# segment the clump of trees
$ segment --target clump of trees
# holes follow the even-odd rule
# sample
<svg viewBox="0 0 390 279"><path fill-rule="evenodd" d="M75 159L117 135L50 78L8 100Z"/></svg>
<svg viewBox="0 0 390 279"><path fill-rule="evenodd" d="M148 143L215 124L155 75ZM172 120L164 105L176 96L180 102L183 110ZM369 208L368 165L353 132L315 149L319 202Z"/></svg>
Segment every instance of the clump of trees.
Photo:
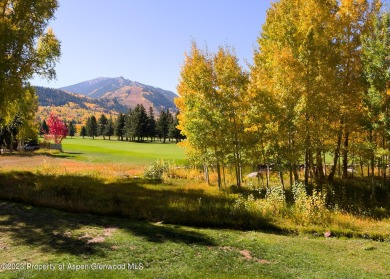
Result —
<svg viewBox="0 0 390 279"><path fill-rule="evenodd" d="M88 136L93 138L96 136L102 136L105 140L107 136L110 141L112 136L116 136L118 140L121 140L143 142L148 139L153 142L156 138L158 138L165 143L167 139L170 140L180 141L184 138L177 127L178 123L177 116L172 114L169 110L161 110L158 118L156 120L152 107L149 108L149 112L147 114L145 107L141 104L137 104L135 108L131 109L125 114L120 113L114 121L111 115L108 119L103 113L97 121L95 116L90 116L87 121L86 125L81 128L81 136Z"/></svg>
<svg viewBox="0 0 390 279"><path fill-rule="evenodd" d="M26 89L24 93L24 100L18 104L18 109L16 113L11 120L6 121L4 116L4 119L0 113L0 147L4 146L12 152L13 150L17 149L21 150L24 144L25 140L36 139L38 130L38 126L35 120L35 114L38 108L38 104L37 99L33 90Z"/></svg>
<svg viewBox="0 0 390 279"><path fill-rule="evenodd" d="M13 142L18 141L20 146L22 145L24 140L36 136L38 127L35 124L35 113L37 109L37 100L34 89L30 86L29 81L35 73L50 80L55 77L55 72L54 67L60 55L60 43L56 38L51 28L46 30L47 24L53 17L58 4L57 0L3 0L0 4L0 36L1 40L0 53L0 145L4 144L12 149Z"/></svg>
<svg viewBox="0 0 390 279"><path fill-rule="evenodd" d="M332 181L339 168L342 177L347 178L350 167L355 165L366 166L368 176L381 175L386 178L386 169L389 162L390 126L389 110L390 14L383 9L381 1L351 1L281 0L272 4L258 40L259 46L254 55L254 64L248 72L242 70L233 51L226 47L221 47L216 54L201 50L194 42L181 70L178 92L180 96L175 102L181 112L179 116L179 127L186 138L187 153L205 166L205 174L210 165L215 166L218 174L218 184L221 185L223 169L227 166L235 166L237 185L241 185L243 164L256 164L273 162L279 171L282 185L284 185L283 173L289 172L291 185L299 180L298 165L304 165L304 181L307 186L310 176L319 182ZM326 162L326 155L331 155L331 162Z"/></svg>

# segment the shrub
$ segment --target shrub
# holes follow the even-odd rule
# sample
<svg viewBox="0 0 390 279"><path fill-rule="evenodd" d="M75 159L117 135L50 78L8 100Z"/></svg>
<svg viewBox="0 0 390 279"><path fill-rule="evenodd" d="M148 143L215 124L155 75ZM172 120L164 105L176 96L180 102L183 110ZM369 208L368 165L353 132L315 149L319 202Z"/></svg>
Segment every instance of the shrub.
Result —
<svg viewBox="0 0 390 279"><path fill-rule="evenodd" d="M303 225L312 224L328 224L330 216L329 211L326 207L326 195L313 189L313 193L311 196L307 194L304 184L298 183L293 186L292 192L293 191L294 200L293 211L293 218L297 224Z"/></svg>
<svg viewBox="0 0 390 279"><path fill-rule="evenodd" d="M144 173L144 178L148 179L157 180L162 180L164 172L166 172L168 168L168 166L166 162L162 160L157 160L157 161L150 164L149 165L145 170Z"/></svg>
<svg viewBox="0 0 390 279"><path fill-rule="evenodd" d="M284 212L286 208L286 202L285 193L282 187L278 186L279 187L267 188L265 198L263 202L264 203L263 214L268 217L275 217L279 215L283 215Z"/></svg>

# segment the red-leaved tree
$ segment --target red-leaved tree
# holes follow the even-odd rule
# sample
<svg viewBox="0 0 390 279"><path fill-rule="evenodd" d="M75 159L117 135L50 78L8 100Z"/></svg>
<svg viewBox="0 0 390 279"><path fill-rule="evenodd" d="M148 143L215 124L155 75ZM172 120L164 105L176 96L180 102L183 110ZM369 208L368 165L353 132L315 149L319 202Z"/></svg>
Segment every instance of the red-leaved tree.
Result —
<svg viewBox="0 0 390 279"><path fill-rule="evenodd" d="M48 137L46 136L45 138L53 139L56 144L60 144L63 139L66 138L67 132L68 134L68 129L65 123L61 120L60 120L58 116L53 113L51 113L49 119L46 121L49 128L49 133Z"/></svg>

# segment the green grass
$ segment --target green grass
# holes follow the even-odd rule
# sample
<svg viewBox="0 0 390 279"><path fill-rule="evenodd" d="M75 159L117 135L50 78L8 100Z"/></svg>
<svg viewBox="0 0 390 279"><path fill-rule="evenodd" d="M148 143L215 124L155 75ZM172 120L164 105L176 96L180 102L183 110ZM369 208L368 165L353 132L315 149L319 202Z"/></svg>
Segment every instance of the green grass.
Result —
<svg viewBox="0 0 390 279"><path fill-rule="evenodd" d="M297 215L293 207L279 207L271 200L254 199L252 194L260 195L257 188L236 192L236 188L226 187L221 191L202 182L196 170L174 167L171 171L173 176L165 177L162 181L142 180L142 166L158 159L173 160L179 163L184 161L183 150L174 144L150 143L135 143L74 138L63 142L65 154L49 150L9 155L0 157L0 197L9 202L0 202L0 263L14 263L13 267L24 267L24 270L0 271L0 278L231 278L388 278L390 274L390 224L388 219L378 220L352 215L357 210L326 213L324 219L327 223L317 221L304 225L305 211ZM128 263L144 268L136 270L93 270L91 264L119 265ZM51 263L57 270L53 271L26 270L27 263L37 265ZM76 271L68 269L69 264L83 266L90 269ZM34 206L42 206L64 210L78 214L67 213ZM325 231L331 231L334 237L326 239L322 236ZM346 189L344 195L361 197ZM385 193L378 191L374 195L386 199ZM8 201L19 201L33 206L18 204ZM74 158L78 160L66 160L52 157ZM65 263L65 271L57 269ZM297 221L296 216L304 216Z"/></svg>
<svg viewBox="0 0 390 279"><path fill-rule="evenodd" d="M0 278L166 278L390 278L390 243L375 242L367 240L353 240L300 236L286 236L247 231L204 229L158 223L129 221L122 219L82 214L74 214L0 201L0 258L2 263L13 263L25 268L24 270L4 271L0 272ZM144 269L133 270L92 270L93 264L117 265L129 263ZM51 264L56 267L55 271L26 270L28 263L35 265L44 264ZM68 270L69 265L85 265L89 270ZM57 270L64 263L65 271Z"/></svg>
<svg viewBox="0 0 390 279"><path fill-rule="evenodd" d="M104 140L99 137L94 139L90 138L74 137L63 140L63 151L66 153L61 156L75 157L73 158L84 161L97 162L133 163L132 164L144 165L159 159L174 161L180 164L185 163L184 149L172 142L170 143L152 142L142 143L119 141L113 138L112 140Z"/></svg>

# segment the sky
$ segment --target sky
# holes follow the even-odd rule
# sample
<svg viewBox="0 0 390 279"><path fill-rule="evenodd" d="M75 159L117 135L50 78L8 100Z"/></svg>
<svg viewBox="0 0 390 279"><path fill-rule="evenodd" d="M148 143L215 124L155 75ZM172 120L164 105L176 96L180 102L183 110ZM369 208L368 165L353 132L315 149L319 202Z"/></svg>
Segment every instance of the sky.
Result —
<svg viewBox="0 0 390 279"><path fill-rule="evenodd" d="M254 50L257 46L257 40L268 9L273 0L131 0L59 0L59 7L55 14L55 18L49 24L60 41L62 54L59 62L56 67L57 79L50 81L36 77L30 81L32 85L44 86L54 88L63 87L99 77L122 77L135 81L175 92L184 60L184 54L190 50L191 42L195 41L200 48L206 48L211 52L216 52L219 46L228 46L233 47L242 65L246 68L247 63L252 64Z"/></svg>

